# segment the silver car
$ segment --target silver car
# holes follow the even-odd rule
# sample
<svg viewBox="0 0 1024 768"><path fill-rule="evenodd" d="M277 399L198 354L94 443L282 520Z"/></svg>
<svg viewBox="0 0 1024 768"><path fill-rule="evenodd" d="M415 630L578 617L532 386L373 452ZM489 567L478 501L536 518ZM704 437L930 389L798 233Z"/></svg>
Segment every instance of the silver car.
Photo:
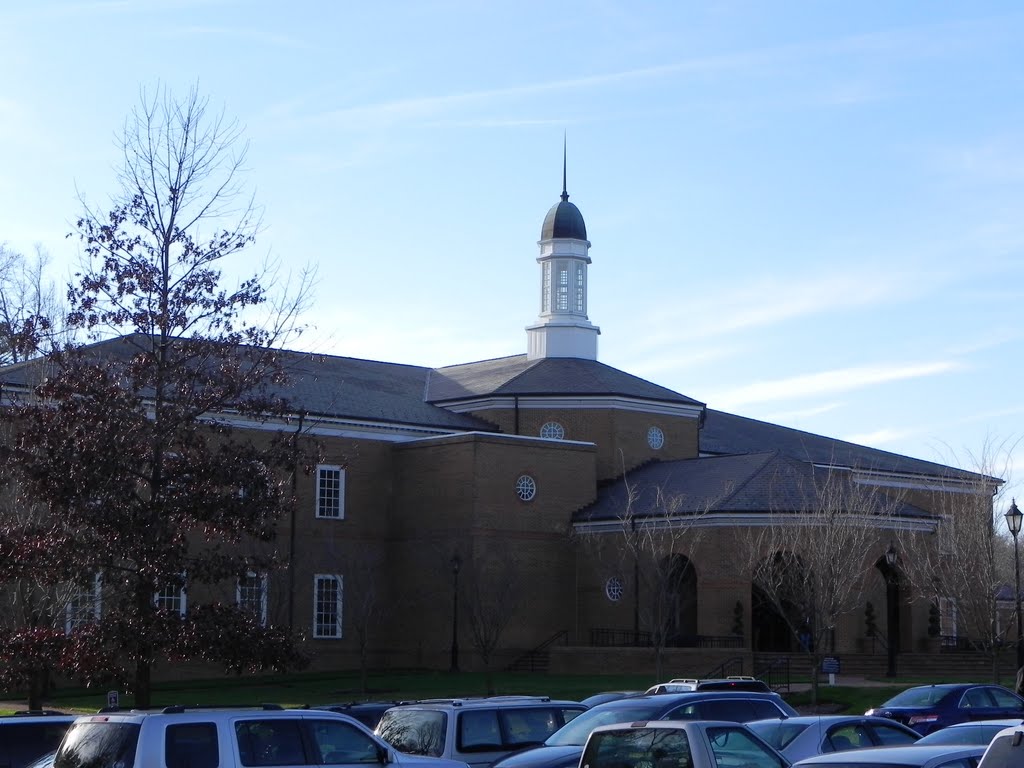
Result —
<svg viewBox="0 0 1024 768"><path fill-rule="evenodd" d="M914 730L887 718L858 715L835 715L831 716L801 716L782 719L759 720L747 724L751 729L793 762L815 755L869 747L906 745L916 742L921 737Z"/></svg>

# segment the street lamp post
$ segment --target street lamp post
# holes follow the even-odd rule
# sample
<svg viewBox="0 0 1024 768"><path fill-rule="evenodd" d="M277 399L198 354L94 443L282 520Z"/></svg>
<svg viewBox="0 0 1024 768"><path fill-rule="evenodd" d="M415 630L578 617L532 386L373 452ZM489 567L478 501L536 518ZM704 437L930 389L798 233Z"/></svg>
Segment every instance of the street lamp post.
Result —
<svg viewBox="0 0 1024 768"><path fill-rule="evenodd" d="M1006 524L1013 537L1014 543L1015 587L1016 633L1016 654L1017 674L1016 685L1018 694L1023 681L1024 671L1024 633L1022 633L1020 569L1018 538L1024 519L1024 515L1018 507L1013 498L1010 509L1005 513Z"/></svg>
<svg viewBox="0 0 1024 768"><path fill-rule="evenodd" d="M450 672L459 672L458 651L458 577L461 566L461 559L457 551L453 556L450 561L453 577L453 603L452 626L451 653Z"/></svg>
<svg viewBox="0 0 1024 768"><path fill-rule="evenodd" d="M896 677L896 660L899 642L898 593L898 584L896 567L899 555L891 541L885 553L886 566L887 609L887 677Z"/></svg>

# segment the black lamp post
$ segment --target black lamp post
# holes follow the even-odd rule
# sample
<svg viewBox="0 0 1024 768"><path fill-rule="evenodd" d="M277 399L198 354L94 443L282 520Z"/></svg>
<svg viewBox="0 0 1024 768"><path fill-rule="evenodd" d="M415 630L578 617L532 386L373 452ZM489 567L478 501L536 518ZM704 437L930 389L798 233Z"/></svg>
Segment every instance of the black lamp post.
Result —
<svg viewBox="0 0 1024 768"><path fill-rule="evenodd" d="M898 583L896 566L898 561L898 554L891 541L885 553L886 566L887 606L887 677L896 677L896 660L899 642L899 628Z"/></svg>
<svg viewBox="0 0 1024 768"><path fill-rule="evenodd" d="M452 626L451 653L450 672L459 672L458 653L458 577L461 566L461 558L457 552L453 556L450 561L453 577L453 603Z"/></svg>
<svg viewBox="0 0 1024 768"><path fill-rule="evenodd" d="M1005 514L1007 526L1014 539L1015 587L1016 629L1016 644L1017 684L1020 685L1022 672L1024 668L1024 635L1022 635L1021 600L1020 577L1020 566L1018 542L1018 535L1021 531L1024 515L1018 507L1013 499L1010 508Z"/></svg>

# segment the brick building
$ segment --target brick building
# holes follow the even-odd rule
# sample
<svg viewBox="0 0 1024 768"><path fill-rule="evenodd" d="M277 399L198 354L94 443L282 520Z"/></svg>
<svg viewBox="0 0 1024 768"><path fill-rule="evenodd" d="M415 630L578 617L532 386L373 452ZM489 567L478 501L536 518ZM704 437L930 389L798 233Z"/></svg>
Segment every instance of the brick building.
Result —
<svg viewBox="0 0 1024 768"><path fill-rule="evenodd" d="M543 221L537 256L541 311L527 330L526 354L433 368L305 353L287 353L291 381L285 394L305 411L306 435L324 448L316 473L300 481L298 513L284 525L275 546L289 559L286 570L225 585L223 597L251 605L266 621L287 625L305 635L320 667L356 666L364 637L372 665L447 667L455 661L465 668L481 665L470 619L489 610L509 612L491 663L504 664L554 638L575 647L636 645L654 629L640 611L641 591L628 562L614 556L626 524L677 526L696 534L673 541L675 613L670 618L670 646L727 647L748 651L792 649L797 641L759 597L748 573L729 555L737 529L754 527L786 497L771 485L828 468L858 483L900 490L902 499L863 556L880 563L896 529L933 533L940 518L931 501L936 488L956 486L971 493L979 477L956 469L709 409L701 402L598 361L598 329L587 317L589 246L584 218L563 192ZM926 636L928 606L893 574L877 568L864 594L880 608L880 623L903 649L918 650ZM835 651L854 651L863 640L860 615L835 628ZM652 489L673 500L670 511L643 495ZM26 384L12 368L5 377L7 387ZM571 655L561 665L571 672Z"/></svg>

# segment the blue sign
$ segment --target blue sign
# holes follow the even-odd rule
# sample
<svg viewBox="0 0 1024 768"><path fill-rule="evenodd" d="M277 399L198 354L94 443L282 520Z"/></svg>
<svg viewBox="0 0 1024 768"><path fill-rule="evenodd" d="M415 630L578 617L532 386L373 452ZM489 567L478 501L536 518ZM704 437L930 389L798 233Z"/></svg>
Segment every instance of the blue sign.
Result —
<svg viewBox="0 0 1024 768"><path fill-rule="evenodd" d="M830 656L822 658L821 667L821 671L826 674L839 674L841 669L840 657Z"/></svg>

